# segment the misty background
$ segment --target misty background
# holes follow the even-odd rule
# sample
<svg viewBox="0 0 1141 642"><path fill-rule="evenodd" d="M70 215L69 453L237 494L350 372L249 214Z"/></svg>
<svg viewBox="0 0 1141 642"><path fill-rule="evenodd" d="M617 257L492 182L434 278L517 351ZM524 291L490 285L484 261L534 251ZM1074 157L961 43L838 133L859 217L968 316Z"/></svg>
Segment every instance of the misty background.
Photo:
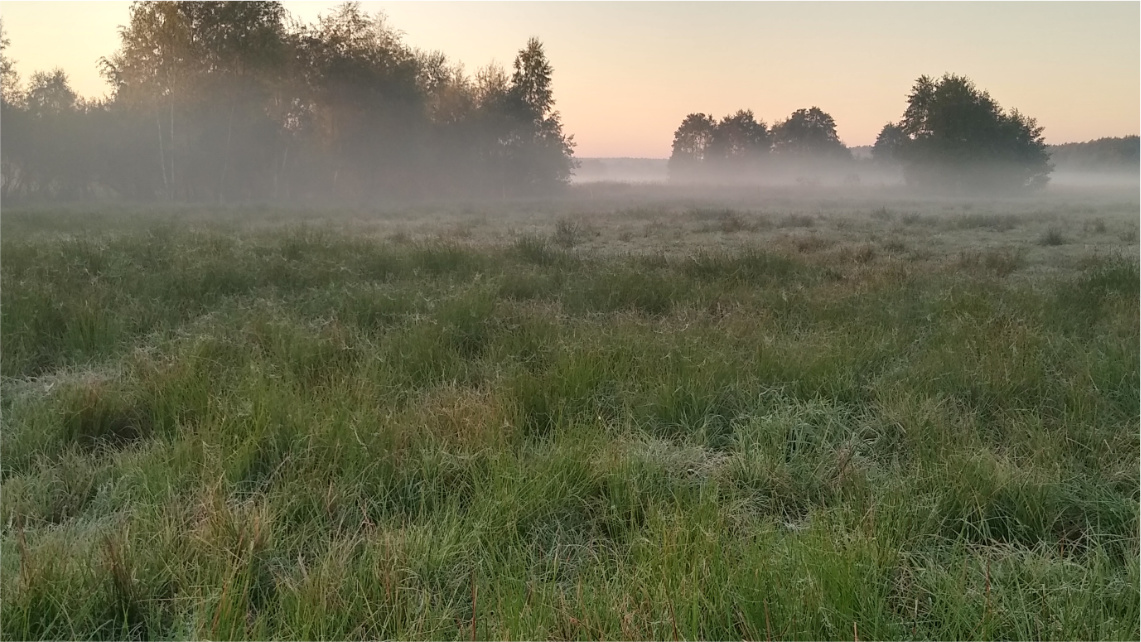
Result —
<svg viewBox="0 0 1141 642"><path fill-rule="evenodd" d="M1086 142L1047 146L1054 169L1050 176L1050 185L1073 187L1130 187L1138 184L1139 168L1138 156L1141 145L1137 136L1105 138ZM650 184L663 184L669 181L669 159L627 157L623 158L581 158L571 181L577 183L591 183L612 182ZM850 147L856 174L864 185L900 186L905 184L902 167L874 163L871 145Z"/></svg>
<svg viewBox="0 0 1141 642"><path fill-rule="evenodd" d="M826 109L812 104L770 121L746 107L720 117L705 112L689 112L674 131L671 158L575 159L573 132L565 132L553 90L554 67L538 38L523 41L510 67L492 63L471 70L441 53L407 46L400 28L354 4L344 4L306 24L292 17L281 3L141 2L132 5L117 48L98 62L110 92L99 100L79 97L63 70L38 71L21 79L6 52L11 34L4 33L0 155L0 197L7 203L93 199L219 203L247 201L316 203L452 197L481 198L555 193L574 183L617 182L700 184L794 185L803 188L911 187L949 192L1014 191L1052 185L1133 186L1138 182L1138 137L1132 136L1050 146L1035 118L1002 106L967 77L917 78L904 113L885 124L874 146L847 147L839 137L835 120Z"/></svg>

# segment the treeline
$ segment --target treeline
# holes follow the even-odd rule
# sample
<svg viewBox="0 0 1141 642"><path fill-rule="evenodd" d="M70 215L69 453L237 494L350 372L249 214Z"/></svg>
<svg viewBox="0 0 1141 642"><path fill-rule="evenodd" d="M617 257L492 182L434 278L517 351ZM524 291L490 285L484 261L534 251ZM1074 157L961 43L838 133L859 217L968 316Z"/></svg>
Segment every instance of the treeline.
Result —
<svg viewBox="0 0 1141 642"><path fill-rule="evenodd" d="M948 74L937 80L923 75L916 82L908 99L908 106L900 121L884 125L871 152L878 167L901 169L908 184L925 188L955 191L1004 190L1040 187L1046 183L1052 168L1040 125L1017 110L1007 111L967 78ZM762 181L790 176L810 181L829 174L854 180L855 160L837 136L834 118L817 107L799 110L770 129L745 109L718 121L703 113L689 114L675 133L670 164L670 180Z"/></svg>
<svg viewBox="0 0 1141 642"><path fill-rule="evenodd" d="M908 98L908 105L900 121L883 126L873 148L873 157L882 162L895 162L901 164L907 184L928 188L967 192L980 190L1001 191L1043 187L1053 169L1041 126L1034 119L1016 110L1005 111L988 93L964 77L946 73L940 80L923 75L917 79Z"/></svg>
<svg viewBox="0 0 1141 642"><path fill-rule="evenodd" d="M692 113L686 116L674 135L669 166L671 181L701 181L715 179L721 181L747 181L759 178L785 178L790 175L806 178L844 168L852 159L851 153L839 139L833 117L817 107L797 110L786 119L770 127L762 120L758 121L751 110L742 110L718 120L704 113Z"/></svg>
<svg viewBox="0 0 1141 642"><path fill-rule="evenodd" d="M1053 163L1058 170L1076 171L1117 172L1137 173L1141 166L1141 139L1137 136L1103 138L1091 141L1050 146L1049 151Z"/></svg>
<svg viewBox="0 0 1141 642"><path fill-rule="evenodd" d="M137 200L224 202L243 200L315 200L360 201L382 197L407 198L451 194L502 195L550 191L569 181L573 168L573 137L564 135L551 88L552 68L539 41L532 38L519 52L510 72L492 63L470 74L438 52L423 52L407 46L381 15L371 16L351 2L309 24L296 24L279 2L137 2L132 4L119 49L101 61L102 73L112 88L107 99L85 101L74 94L63 71L37 72L23 85L3 55L2 136L0 197L6 200L87 198L100 195Z"/></svg>

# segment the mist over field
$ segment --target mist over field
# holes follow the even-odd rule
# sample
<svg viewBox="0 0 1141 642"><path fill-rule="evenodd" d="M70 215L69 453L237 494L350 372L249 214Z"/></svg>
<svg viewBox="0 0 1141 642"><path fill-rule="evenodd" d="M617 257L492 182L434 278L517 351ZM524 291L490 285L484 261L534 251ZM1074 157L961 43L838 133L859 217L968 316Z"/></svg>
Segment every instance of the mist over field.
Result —
<svg viewBox="0 0 1141 642"><path fill-rule="evenodd" d="M1082 149L1082 145L1051 146L1051 161L1054 165L1049 184L1056 187L1070 188L1081 187L1135 190L1141 187L1141 167L1127 158L1101 160L1096 152L1076 153L1054 155L1055 150L1070 148ZM570 181L577 184L603 182L642 184L666 184L670 179L668 159L642 158L582 158ZM872 163L871 147L852 149L856 161L850 171L835 174L819 183L836 187L884 187L899 188L907 185L901 167L886 167ZM797 185L795 171L778 169L755 177L756 184L785 185ZM711 183L726 185L736 182L732 176L722 177L714 176ZM852 175L858 179L858 183L852 180Z"/></svg>
<svg viewBox="0 0 1141 642"><path fill-rule="evenodd" d="M553 62L539 37L523 42L509 69L492 63L471 73L456 61L406 46L397 27L355 5L343 5L308 25L291 19L279 3L132 3L119 48L101 62L111 92L101 101L77 97L62 69L21 79L0 56L0 639L1138 639L1141 635L1141 300L1138 136L1047 146L1041 124L960 75L919 76L872 146L845 146L830 113L814 105L785 115L681 113L668 158L580 158L557 109Z"/></svg>
<svg viewBox="0 0 1141 642"><path fill-rule="evenodd" d="M694 111L680 118L666 159L576 159L574 133L565 131L554 92L554 67L538 37L522 43L509 68L494 62L470 70L460 61L407 45L398 27L354 4L344 4L307 23L291 18L280 3L185 3L133 5L119 35L120 46L97 61L109 92L101 100L77 96L64 69L37 71L21 79L7 53L1 53L3 144L0 148L0 197L6 203L143 202L217 205L235 203L377 206L417 200L451 200L557 196L568 184L601 181L815 188L904 187L916 194L960 195L1034 193L1052 184L1106 186L1135 183L1139 172L1137 135L1050 146L1038 121L1015 108L1006 107L968 78L951 73L916 78L902 114L888 114L873 146L849 147L839 137L835 118L821 106L805 106L787 115L761 114L746 106L723 116ZM0 37L5 52L11 43L6 33Z"/></svg>

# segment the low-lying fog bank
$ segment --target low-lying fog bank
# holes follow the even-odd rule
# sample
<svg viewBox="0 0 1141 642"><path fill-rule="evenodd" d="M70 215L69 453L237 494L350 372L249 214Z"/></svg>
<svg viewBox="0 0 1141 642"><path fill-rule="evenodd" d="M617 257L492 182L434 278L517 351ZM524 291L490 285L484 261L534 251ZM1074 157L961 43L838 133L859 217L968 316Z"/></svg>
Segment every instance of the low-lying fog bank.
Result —
<svg viewBox="0 0 1141 642"><path fill-rule="evenodd" d="M906 187L902 169L871 163L857 163L843 169L828 169L780 167L767 168L763 173L745 176L740 173L712 172L703 176L684 179L671 178L668 160L644 158L589 158L582 159L572 178L572 184L582 185L594 183L619 183L660 185L668 183L722 185L790 186L801 187ZM1095 170L1065 167L1052 171L1046 190L1052 187L1127 190L1141 190L1141 175L1136 170L1125 168L1105 170Z"/></svg>

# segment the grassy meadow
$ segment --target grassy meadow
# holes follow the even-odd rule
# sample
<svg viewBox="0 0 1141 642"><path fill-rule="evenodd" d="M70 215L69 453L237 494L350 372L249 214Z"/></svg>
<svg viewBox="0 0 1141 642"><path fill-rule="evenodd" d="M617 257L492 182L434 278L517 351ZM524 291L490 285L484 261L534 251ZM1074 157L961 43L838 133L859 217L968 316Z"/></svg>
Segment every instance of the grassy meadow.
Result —
<svg viewBox="0 0 1141 642"><path fill-rule="evenodd" d="M1029 199L955 201L884 195L687 195L603 186L551 201L312 211L266 208L116 208L4 210L1 221L0 635L5 639L245 638L264 639L1139 639L1139 294L1137 198L1074 193Z"/></svg>

